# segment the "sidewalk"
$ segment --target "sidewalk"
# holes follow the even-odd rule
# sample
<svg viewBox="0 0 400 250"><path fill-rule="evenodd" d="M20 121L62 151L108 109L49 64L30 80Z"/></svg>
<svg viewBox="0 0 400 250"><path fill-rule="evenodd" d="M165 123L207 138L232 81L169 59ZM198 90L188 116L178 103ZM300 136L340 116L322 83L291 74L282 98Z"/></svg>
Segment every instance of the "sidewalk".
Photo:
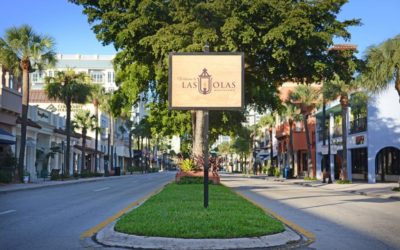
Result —
<svg viewBox="0 0 400 250"><path fill-rule="evenodd" d="M71 179L62 181L62 180L53 181L46 179L47 180L40 179L34 182L26 183L20 183L4 184L0 183L0 194L5 193L27 190L43 188L47 187L51 187L63 185L69 185L86 182L94 182L99 181L116 178L121 178L131 176L133 175L122 175L120 176L98 177L85 178L75 179Z"/></svg>
<svg viewBox="0 0 400 250"><path fill-rule="evenodd" d="M251 176L251 178L259 178L264 179L268 181L279 181L285 183L296 185L300 185L305 186L319 188L326 190L338 191L358 194L372 197L379 198L391 199L400 200L400 192L392 191L393 187L399 187L399 183L374 183L356 182L349 184L338 184L334 183L330 184L326 183L321 183L323 182L319 180L315 181L309 181L301 179L287 179L271 177L271 176L260 175L258 176Z"/></svg>

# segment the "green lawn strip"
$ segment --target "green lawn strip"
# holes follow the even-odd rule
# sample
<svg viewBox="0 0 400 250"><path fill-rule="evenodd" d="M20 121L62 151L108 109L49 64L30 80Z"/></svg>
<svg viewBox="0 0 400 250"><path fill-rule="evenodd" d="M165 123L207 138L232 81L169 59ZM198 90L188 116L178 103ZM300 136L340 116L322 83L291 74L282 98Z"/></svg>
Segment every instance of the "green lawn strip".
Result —
<svg viewBox="0 0 400 250"><path fill-rule="evenodd" d="M181 185L171 184L166 186L164 190L152 197L143 204L129 213L125 215L116 223L115 230L124 233L145 236L153 236L183 238L224 238L253 237L283 232L284 228L283 224L269 216L260 208L234 193L227 187L220 185L209 185L209 209L203 208L203 185L199 184Z"/></svg>

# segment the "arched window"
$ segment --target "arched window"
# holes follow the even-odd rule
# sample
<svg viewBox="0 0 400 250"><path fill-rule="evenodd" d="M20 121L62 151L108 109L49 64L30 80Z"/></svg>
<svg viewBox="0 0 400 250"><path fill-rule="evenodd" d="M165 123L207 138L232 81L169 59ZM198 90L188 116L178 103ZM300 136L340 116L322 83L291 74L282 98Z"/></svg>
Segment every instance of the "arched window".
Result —
<svg viewBox="0 0 400 250"><path fill-rule="evenodd" d="M400 150L394 147L388 147L381 149L378 153L376 159L376 174L385 175L400 175Z"/></svg>

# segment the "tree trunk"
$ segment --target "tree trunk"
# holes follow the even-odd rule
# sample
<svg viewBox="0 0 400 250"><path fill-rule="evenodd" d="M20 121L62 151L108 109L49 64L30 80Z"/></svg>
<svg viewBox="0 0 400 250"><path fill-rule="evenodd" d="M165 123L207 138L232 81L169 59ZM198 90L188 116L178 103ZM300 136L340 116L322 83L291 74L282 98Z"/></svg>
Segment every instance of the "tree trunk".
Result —
<svg viewBox="0 0 400 250"><path fill-rule="evenodd" d="M270 137L270 163L271 161L270 167L274 168L272 167L274 167L273 162L273 140L272 133L272 129L271 127L269 131Z"/></svg>
<svg viewBox="0 0 400 250"><path fill-rule="evenodd" d="M19 155L18 168L18 174L21 181L22 181L23 177L24 168L25 160L26 136L27 128L28 113L29 105L29 75L30 63L29 59L23 59L20 64L21 69L22 67L23 79L22 99L22 103L21 126L21 142Z"/></svg>
<svg viewBox="0 0 400 250"><path fill-rule="evenodd" d="M108 176L109 172L108 172L110 164L111 164L111 124L112 126L111 119L112 119L110 114L109 113L108 128L108 141L107 150L108 162L107 166L104 166L105 177L106 176Z"/></svg>
<svg viewBox="0 0 400 250"><path fill-rule="evenodd" d="M310 174L312 171L311 150L311 145L309 136L308 121L308 114L303 114L303 118L305 130L306 139L307 149L307 177L315 176L313 174L313 172L311 176Z"/></svg>
<svg viewBox="0 0 400 250"><path fill-rule="evenodd" d="M82 129L82 149L81 166L81 174L83 170L86 170L85 163L86 146L86 129Z"/></svg>
<svg viewBox="0 0 400 250"><path fill-rule="evenodd" d="M129 156L128 167L130 167L131 169L132 165L132 135L131 128L129 128L130 130L128 136L129 137L128 140Z"/></svg>
<svg viewBox="0 0 400 250"><path fill-rule="evenodd" d="M95 108L95 114L96 120L95 137L95 163L94 172L97 173L98 165L98 138L99 130L98 132L99 121L98 117L99 115L99 111L98 102L96 99L94 104Z"/></svg>
<svg viewBox="0 0 400 250"><path fill-rule="evenodd" d="M111 154L110 169L113 170L114 168L114 119L111 114L110 117L110 132L111 130L110 138L111 150Z"/></svg>
<svg viewBox="0 0 400 250"><path fill-rule="evenodd" d="M294 156L293 139L293 119L289 119L289 130L290 134L289 141L289 155L290 159L289 161L289 165L292 166L292 170L294 171Z"/></svg>
<svg viewBox="0 0 400 250"><path fill-rule="evenodd" d="M348 102L349 102L347 94L342 94L340 98L340 102L342 107L342 146L343 150L342 153L342 163L341 174L342 180L348 180L347 160L347 122Z"/></svg>
<svg viewBox="0 0 400 250"><path fill-rule="evenodd" d="M193 141L193 157L197 157L201 159L203 156L203 149L204 133L203 135L204 127L204 120L203 122L204 116L204 111L200 110L196 110L195 121L195 131ZM197 166L201 168L204 166Z"/></svg>
<svg viewBox="0 0 400 250"><path fill-rule="evenodd" d="M69 176L70 170L69 171L70 163L70 154L71 134L71 97L67 97L65 105L66 105L66 144L65 163L65 175L68 176Z"/></svg>

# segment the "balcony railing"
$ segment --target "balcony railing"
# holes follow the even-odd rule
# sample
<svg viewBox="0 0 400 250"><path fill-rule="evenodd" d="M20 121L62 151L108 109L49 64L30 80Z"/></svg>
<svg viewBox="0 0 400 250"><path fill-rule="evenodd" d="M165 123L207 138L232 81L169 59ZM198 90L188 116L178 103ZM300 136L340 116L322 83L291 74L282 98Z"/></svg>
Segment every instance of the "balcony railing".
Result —
<svg viewBox="0 0 400 250"><path fill-rule="evenodd" d="M354 120L350 122L350 134L352 134L366 131L367 129L367 119L366 117L362 117Z"/></svg>

